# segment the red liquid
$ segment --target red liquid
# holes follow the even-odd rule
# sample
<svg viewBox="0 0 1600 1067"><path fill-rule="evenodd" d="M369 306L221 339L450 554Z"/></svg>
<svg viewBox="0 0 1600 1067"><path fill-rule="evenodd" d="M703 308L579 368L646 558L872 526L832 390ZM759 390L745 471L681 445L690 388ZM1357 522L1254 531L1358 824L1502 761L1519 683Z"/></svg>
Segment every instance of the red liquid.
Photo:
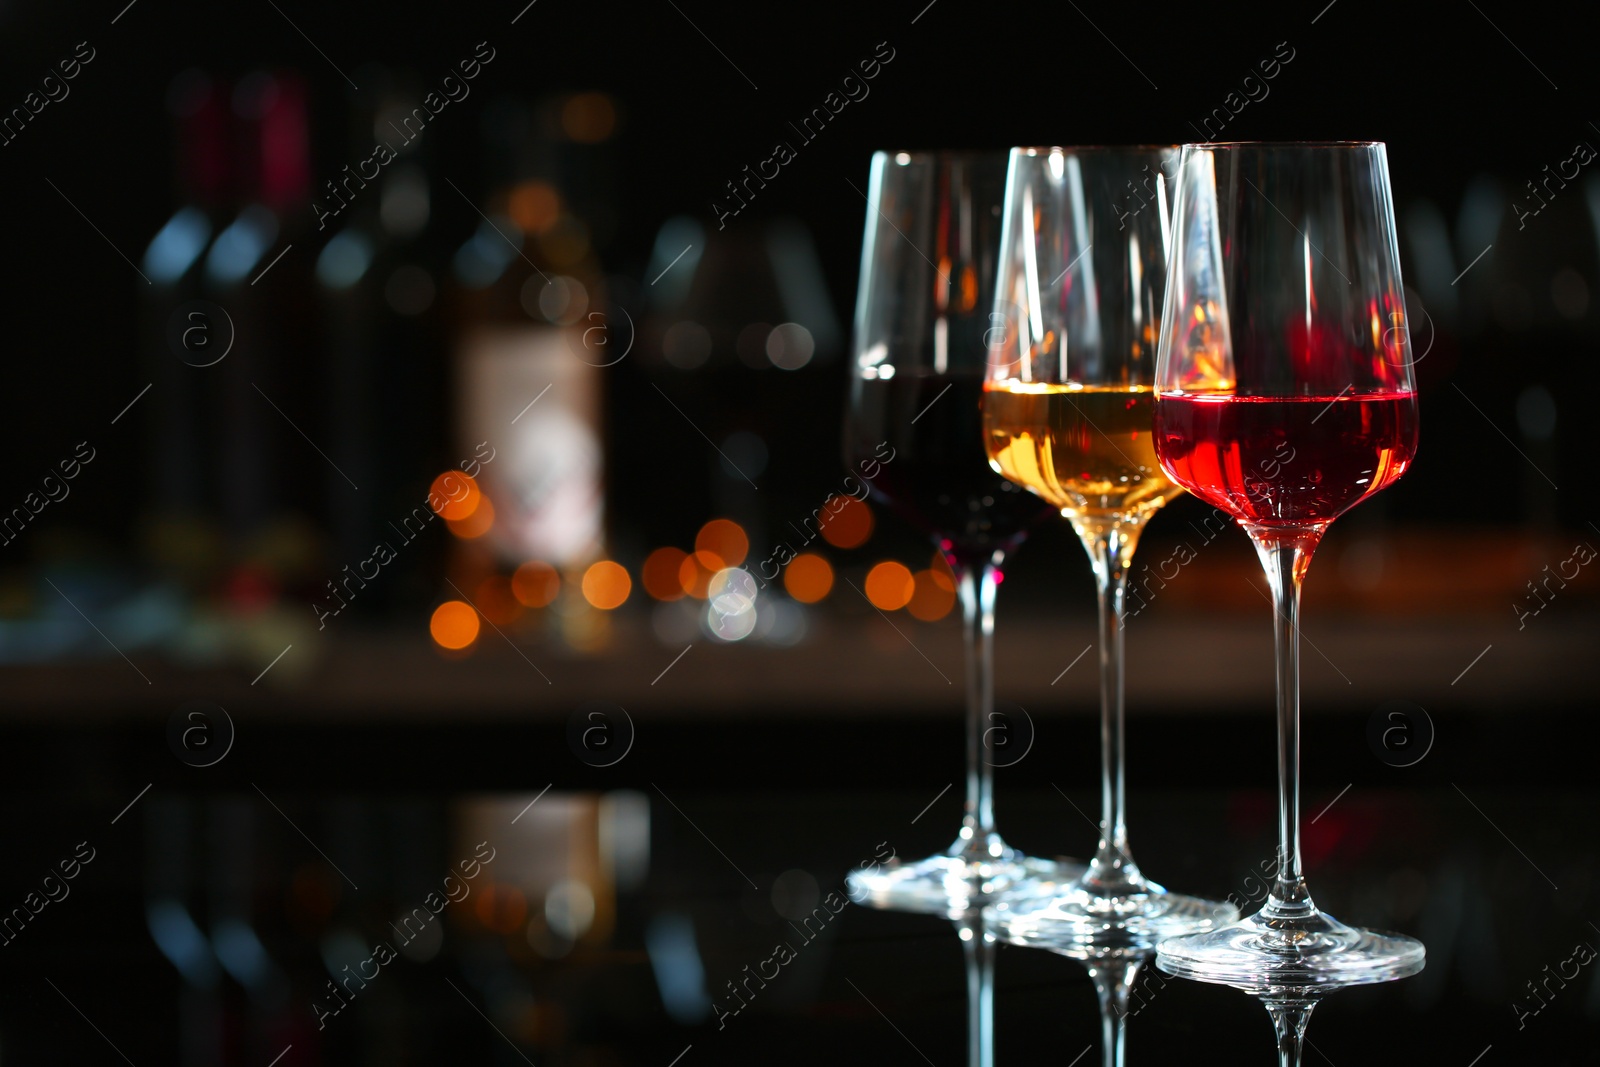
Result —
<svg viewBox="0 0 1600 1067"><path fill-rule="evenodd" d="M846 434L845 455L850 464L886 453L877 450L881 441L893 447L893 459L883 463L877 477L869 483L873 499L889 506L914 527L931 536L953 565L971 565L1020 545L1032 524L1057 509L991 469L984 446L981 409L982 379L977 373L937 375L896 374L892 379L855 380L853 411Z"/></svg>
<svg viewBox="0 0 1600 1067"><path fill-rule="evenodd" d="M1167 475L1190 492L1248 524L1272 527L1325 524L1401 477L1413 459L1417 442L1417 407L1414 393L1279 398L1205 395L1159 395L1155 412L1155 445Z"/></svg>

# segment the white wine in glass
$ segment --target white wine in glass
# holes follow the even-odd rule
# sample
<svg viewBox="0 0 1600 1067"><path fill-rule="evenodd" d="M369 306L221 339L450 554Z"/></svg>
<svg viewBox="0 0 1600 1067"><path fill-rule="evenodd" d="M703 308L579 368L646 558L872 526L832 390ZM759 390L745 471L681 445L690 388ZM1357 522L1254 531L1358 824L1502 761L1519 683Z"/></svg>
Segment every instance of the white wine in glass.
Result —
<svg viewBox="0 0 1600 1067"><path fill-rule="evenodd" d="M984 442L992 467L1057 508L1078 533L1097 576L1102 720L1102 823L1098 851L1080 878L1040 889L1035 899L1011 899L997 906L1007 939L1059 949L1112 937L1124 943L1150 945L1160 936L1209 929L1237 917L1232 905L1169 892L1144 876L1130 854L1125 814L1124 727L1124 606L1127 575L1140 533L1151 516L1182 491L1162 468L1153 442L1154 370L1167 259L1168 179L1178 156L1173 147L1013 149L1010 162L996 302L983 400Z"/></svg>

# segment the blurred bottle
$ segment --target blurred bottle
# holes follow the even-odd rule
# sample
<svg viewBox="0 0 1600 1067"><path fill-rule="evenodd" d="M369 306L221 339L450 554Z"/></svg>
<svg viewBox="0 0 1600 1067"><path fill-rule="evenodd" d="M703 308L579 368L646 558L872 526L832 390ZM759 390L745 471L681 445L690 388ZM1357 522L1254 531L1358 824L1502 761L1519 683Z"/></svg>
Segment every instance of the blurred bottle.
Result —
<svg viewBox="0 0 1600 1067"><path fill-rule="evenodd" d="M471 237L457 248L451 262L456 291L453 356L460 461L476 462L483 497L473 510L450 523L460 543L451 578L472 598L482 582L531 560L561 569L565 579L555 608L562 636L577 647L593 647L605 639L604 618L588 608L578 589L584 568L603 552L602 363L586 343L594 324L587 315L601 306L601 278L586 224L573 213L559 183L561 143L538 130L533 111L520 101L499 100L484 109L487 193L475 205L483 214Z"/></svg>
<svg viewBox="0 0 1600 1067"><path fill-rule="evenodd" d="M827 292L826 277L809 230L796 219L744 220L722 232L684 215L663 222L644 272L648 301L640 321L642 351L636 365L683 414L661 403L658 396L620 429L613 446L628 455L662 438L677 439L686 414L717 448L686 454L680 468L680 515L653 504L629 514L629 526L649 530L652 542L673 541L711 516L732 518L744 527L759 558L773 542L795 536L790 523L823 503L830 484L838 485L838 463L830 446L782 451L772 446L783 441L826 442L815 412L836 410L839 383L831 367L840 350L841 329ZM648 470L624 468L618 472L617 497L621 503L646 500ZM782 395L782 403L729 403L729 397Z"/></svg>
<svg viewBox="0 0 1600 1067"><path fill-rule="evenodd" d="M306 340L315 333L311 275L307 103L304 85L298 74L257 71L240 80L232 96L243 207L213 241L202 272L205 297L224 308L233 328L233 348L212 370L221 392L211 410L212 445L219 463L217 496L231 549L229 591L269 590L310 561L306 517L322 503L323 460L314 442L326 441L325 428L317 419L320 395L313 372L317 352Z"/></svg>
<svg viewBox="0 0 1600 1067"><path fill-rule="evenodd" d="M330 455L339 469L363 488L355 494L340 474L330 469L325 480L331 528L332 570L367 562L380 542L390 547L401 560L350 603L358 612L391 606L412 591L401 576L417 574L436 539L408 549L419 530L404 521L425 502L428 484L441 465L451 463L445 440L448 380L439 307L436 244L428 227L433 214L426 136L406 139L396 132L420 96L408 79L371 66L359 74L365 91L351 99L351 126L346 156L347 204L328 225L335 230L316 259L315 274L328 345L323 375ZM322 199L323 211L338 206Z"/></svg>
<svg viewBox="0 0 1600 1067"><path fill-rule="evenodd" d="M207 830L206 917L210 943L221 967L231 981L221 983L222 1033L227 1062L251 1062L269 1058L283 1047L294 1026L287 979L263 942L262 933L270 924L270 911L258 889L260 856L257 802L241 795L211 799L206 807Z"/></svg>
<svg viewBox="0 0 1600 1067"><path fill-rule="evenodd" d="M153 284L141 289L145 368L152 394L142 402L150 447L148 512L145 517L147 552L159 569L197 587L216 561L218 548L215 454L207 434L217 381L207 366L227 349L226 327L210 310L196 302L201 294L201 270L208 246L237 208L229 202L236 190L228 87L196 69L179 74L169 86L167 102L173 137L176 210L151 239L144 251L142 269Z"/></svg>
<svg viewBox="0 0 1600 1067"><path fill-rule="evenodd" d="M143 806L146 845L143 878L147 929L152 940L177 973L180 981L177 1008L180 1067L210 1067L225 1060L226 1007L222 971L200 923L206 918L200 909L201 849L197 840L199 815L194 802L182 797L157 794Z"/></svg>

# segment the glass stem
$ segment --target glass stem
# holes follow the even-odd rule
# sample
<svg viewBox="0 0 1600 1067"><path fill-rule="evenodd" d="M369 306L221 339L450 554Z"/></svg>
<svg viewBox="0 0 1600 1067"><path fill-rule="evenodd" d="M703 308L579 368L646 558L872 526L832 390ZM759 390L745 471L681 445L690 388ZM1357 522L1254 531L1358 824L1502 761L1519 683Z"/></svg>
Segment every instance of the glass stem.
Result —
<svg viewBox="0 0 1600 1067"><path fill-rule="evenodd" d="M995 829L993 811L993 766L984 759L984 733L993 710L993 640L996 573L1004 555L998 552L980 565L962 565L957 572L958 593L962 608L966 657L966 795L961 836L950 849L951 856L965 856L975 861L1001 858L1008 851Z"/></svg>
<svg viewBox="0 0 1600 1067"><path fill-rule="evenodd" d="M984 935L984 924L979 911L956 923L963 936L963 946L966 969L969 1014L968 1023L968 1067L994 1067L994 976L996 943Z"/></svg>
<svg viewBox="0 0 1600 1067"><path fill-rule="evenodd" d="M1279 1067L1301 1067L1304 1036L1310 1016L1315 1005L1315 1001L1267 1001L1266 1005L1273 1022L1277 1043Z"/></svg>
<svg viewBox="0 0 1600 1067"><path fill-rule="evenodd" d="M1143 960L1110 958L1091 965L1089 969L1099 1002L1102 1027L1102 1064L1106 1067L1124 1067L1126 1030L1131 992Z"/></svg>
<svg viewBox="0 0 1600 1067"><path fill-rule="evenodd" d="M1101 835L1097 851L1084 880L1106 895L1143 891L1145 882L1129 851L1125 818L1124 609L1127 574L1140 530L1138 525L1111 523L1108 527L1079 531L1089 553L1097 580L1099 655L1101 701L1102 808Z"/></svg>
<svg viewBox="0 0 1600 1067"><path fill-rule="evenodd" d="M1285 530L1247 527L1268 578L1273 598L1277 677L1279 800L1279 839L1275 885L1261 913L1271 919L1302 919L1317 912L1304 879L1300 847L1300 811L1299 619L1301 583L1323 529Z"/></svg>

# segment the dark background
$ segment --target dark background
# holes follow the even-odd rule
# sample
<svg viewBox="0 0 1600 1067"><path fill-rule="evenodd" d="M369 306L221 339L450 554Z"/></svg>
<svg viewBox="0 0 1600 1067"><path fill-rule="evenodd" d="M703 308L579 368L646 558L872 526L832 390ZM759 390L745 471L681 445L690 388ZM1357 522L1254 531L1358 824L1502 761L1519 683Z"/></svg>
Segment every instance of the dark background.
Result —
<svg viewBox="0 0 1600 1067"><path fill-rule="evenodd" d="M887 838L904 857L940 849L959 815L958 788L909 821L959 770L959 688L940 684L907 643L958 677L954 623L894 618L906 641L839 594L813 617L812 638L789 651L697 644L662 680L679 647L653 637L638 589L605 649L582 654L521 637L523 660L488 633L471 659L437 656L425 636L448 547L441 534L411 561L409 590L251 686L275 650L196 664L158 645L133 653L147 686L92 634L50 656L27 652L26 626L55 605L42 577L80 574L90 601L148 581L149 406L105 427L142 386L149 335L134 261L177 204L166 93L174 74L195 66L227 80L261 67L298 71L309 85L314 180L348 161L349 74L376 60L435 80L485 39L498 57L429 131L434 240L443 258L480 220L446 178L480 203L488 188L479 118L496 95L607 91L620 117L597 179L613 221L595 236L614 306L645 317L652 251L663 221L688 214L715 230L711 201L885 40L896 58L735 220L734 234L797 218L815 243L836 318L846 333L855 292L868 158L875 148L1192 141L1195 125L1285 40L1296 55L1221 134L1226 139L1373 139L1387 141L1405 276L1435 334L1415 328L1425 430L1415 470L1331 533L1308 585L1308 636L1326 646L1332 672L1307 651L1306 817L1343 796L1306 834L1318 901L1344 919L1404 930L1428 942L1429 969L1402 985L1340 994L1317 1012L1307 1063L1595 1063L1600 982L1589 967L1519 1028L1515 1002L1580 940L1600 947L1592 741L1595 579L1588 569L1522 629L1525 584L1599 534L1588 389L1600 323L1600 181L1586 171L1520 227L1509 203L1583 141L1600 146L1588 10L1499 4L1179 6L936 3L769 6L539 0L511 26L523 4L71 3L0 1L0 107L11 108L84 39L98 56L0 155L8 271L0 295L10 405L0 503L8 507L86 436L100 452L71 493L0 555L4 908L87 838L103 856L0 953L0 1063L116 1062L237 1063L386 1063L656 1064L710 1062L906 1062L959 1063L964 1051L960 946L943 921L850 909L767 1001L728 1024L685 1024L666 1013L644 943L658 915L692 915L710 988L770 952L776 876L807 870L825 890ZM1171 887L1226 896L1271 848L1270 639L1264 607L1239 584L1255 564L1237 536L1208 551L1130 641L1132 824L1145 868ZM549 782L557 795L643 794L651 805L651 878L619 899L612 935L553 959L462 918L432 963L395 962L323 1042L305 1005L326 979L318 947L338 928L373 942L410 894L401 853L441 870L470 851L450 822L484 795L530 799ZM604 376L610 545L631 571L654 544L684 544L730 497L706 444L656 394L660 385L720 429L770 427L762 516L804 515L834 487L846 361L837 350L790 374L715 357L705 372L671 372L647 343ZM1002 595L1000 692L1039 715L1037 751L1000 777L1001 824L1016 845L1042 853L1090 849L1095 798L1091 663L1048 683L1092 637L1089 572L1063 523L1049 526L1019 555ZM254 886L252 920L292 993L259 998L231 977L191 989L152 941L147 906L175 862L203 926L229 870ZM998 1062L1075 1056L1098 1039L1091 991L1076 964L1013 948L1000 957ZM1129 1026L1134 1060L1271 1062L1265 1014L1233 991L1169 982ZM589 699L622 703L640 726L631 757L604 772L582 766L565 743L567 717ZM240 731L228 760L201 770L172 758L167 718L190 698L225 703ZM1366 743L1369 718L1391 699L1428 709L1436 747L1411 768L1385 767ZM369 895L338 896L322 927L301 923L294 886L338 883L306 841L355 866L330 840L370 854ZM842 575L886 553L909 562L927 550L885 512L869 549L838 555ZM435 427L414 493L454 458L444 401L392 416ZM309 382L295 411L314 440L337 423L342 398ZM1163 554L1201 510L1181 500L1153 525L1145 552ZM1449 232L1448 263L1420 258L1414 236L1432 206ZM1352 549L1373 539L1388 547L1380 587L1353 579ZM284 478L326 479L315 455L288 450ZM325 341L312 322L293 365L313 372ZM1554 295L1562 270L1582 279L1582 307ZM238 832L247 843L240 869L219 842ZM1542 394L1555 408L1553 436L1539 422ZM314 230L288 256L316 254Z"/></svg>
<svg viewBox="0 0 1600 1067"><path fill-rule="evenodd" d="M640 279L662 220L685 213L709 222L725 183L766 158L797 122L884 40L897 51L862 102L850 104L730 225L801 216L821 253L835 312L847 326L855 290L865 178L870 151L887 146L1000 148L1017 143L1179 142L1196 139L1196 125L1286 40L1296 56L1222 132L1234 139L1383 139L1402 226L1421 200L1435 205L1454 232L1467 186L1490 179L1499 191L1495 248L1443 303L1422 302L1446 335L1420 365L1428 423L1426 461L1384 503L1420 519L1476 523L1515 521L1527 469L1449 384L1454 382L1514 438L1517 391L1537 381L1577 405L1561 384L1585 364L1600 309L1563 321L1549 304L1548 278L1567 265L1592 278L1598 256L1585 191L1576 181L1519 232L1508 202L1589 139L1593 80L1582 33L1563 33L1554 9L1513 46L1473 7L1381 11L1341 0L1323 15L1274 6L1210 8L1202 18L1050 6L970 8L940 0L913 26L904 10L814 6L798 12L733 7L686 13L761 89L753 89L671 5L612 8L540 1L515 26L497 9L351 5L287 14L346 72L373 60L413 68L430 84L486 39L500 56L433 125L435 230L459 243L478 219L442 178L479 197L484 184L475 109L496 94L596 88L615 93L622 112L614 159L616 229L602 253L607 271ZM98 50L63 102L51 105L3 151L9 239L17 259L5 295L12 332L15 466L7 470L6 499L26 493L32 470L68 453L89 420L118 410L143 384L129 344L140 281L45 180L50 179L132 259L174 205L165 89L175 73L192 67L233 78L261 66L296 68L311 82L314 180L348 162L345 82L270 4L223 14L207 6L141 9L141 0L115 26L88 5L7 4L4 46L13 104L82 39ZM141 508L141 442L108 448L97 490L74 505L80 524L125 537ZM1560 516L1579 527L1593 486L1578 410L1559 422L1553 461ZM741 384L745 402L776 408L787 389L829 398L845 372L837 362L811 368L829 387L758 375ZM816 437L788 450L822 454L810 477L833 479L834 409L815 403ZM609 385L621 426L646 407L647 385L625 361ZM1484 339L1485 358L1460 366L1460 335ZM615 507L645 514L664 504L617 491ZM1402 264L1414 290L1425 280L1403 235ZM1456 231L1455 271L1479 253ZM1161 88L1156 88L1091 25L1090 18ZM1502 294L1489 276L1510 275L1520 294ZM690 449L674 430L658 446ZM1508 32L1510 14L1484 11Z"/></svg>

